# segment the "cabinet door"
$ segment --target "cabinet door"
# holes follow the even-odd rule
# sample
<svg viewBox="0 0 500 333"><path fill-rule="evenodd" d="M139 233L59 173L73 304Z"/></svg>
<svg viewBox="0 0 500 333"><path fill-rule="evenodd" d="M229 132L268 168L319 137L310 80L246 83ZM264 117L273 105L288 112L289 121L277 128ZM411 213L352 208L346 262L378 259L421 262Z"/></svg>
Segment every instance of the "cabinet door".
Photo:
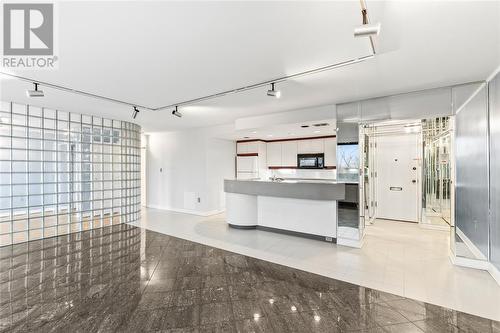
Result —
<svg viewBox="0 0 500 333"><path fill-rule="evenodd" d="M299 140L298 143L298 153L303 154L311 153L311 140Z"/></svg>
<svg viewBox="0 0 500 333"><path fill-rule="evenodd" d="M237 159L237 172L257 172L258 170L258 157L254 156L238 156Z"/></svg>
<svg viewBox="0 0 500 333"><path fill-rule="evenodd" d="M268 166L282 166L282 146L281 142L271 142L267 144L267 160Z"/></svg>
<svg viewBox="0 0 500 333"><path fill-rule="evenodd" d="M311 153L324 153L324 139L312 139L310 145L311 143Z"/></svg>
<svg viewBox="0 0 500 333"><path fill-rule="evenodd" d="M282 142L282 166L296 167L297 165L297 152L298 146L297 141L284 141L286 142Z"/></svg>
<svg viewBox="0 0 500 333"><path fill-rule="evenodd" d="M242 143L237 143L237 154L244 154L248 152L247 149L248 151L247 147L248 149L248 143L244 142Z"/></svg>
<svg viewBox="0 0 500 333"><path fill-rule="evenodd" d="M258 142L256 141L252 142L247 142L246 153L258 153Z"/></svg>
<svg viewBox="0 0 500 333"><path fill-rule="evenodd" d="M336 138L328 138L324 140L324 148L325 166L329 167L334 166L336 166L337 162L336 161L336 145L337 141Z"/></svg>

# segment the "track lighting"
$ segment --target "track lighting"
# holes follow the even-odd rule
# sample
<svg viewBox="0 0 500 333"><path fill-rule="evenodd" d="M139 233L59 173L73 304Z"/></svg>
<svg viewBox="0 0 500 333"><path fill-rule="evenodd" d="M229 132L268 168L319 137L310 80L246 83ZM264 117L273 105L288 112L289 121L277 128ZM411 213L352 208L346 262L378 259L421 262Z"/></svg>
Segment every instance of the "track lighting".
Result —
<svg viewBox="0 0 500 333"><path fill-rule="evenodd" d="M354 36L357 37L364 37L375 36L379 34L381 26L380 22L376 23L370 24L364 24L355 28L354 31Z"/></svg>
<svg viewBox="0 0 500 333"><path fill-rule="evenodd" d="M44 97L44 92L42 90L38 90L38 83L33 83L35 87L35 89L33 90L27 90L26 92L28 97Z"/></svg>
<svg viewBox="0 0 500 333"><path fill-rule="evenodd" d="M271 83L271 89L267 91L267 95L272 97L279 98L281 97L281 91L277 90L275 90L275 83Z"/></svg>
<svg viewBox="0 0 500 333"><path fill-rule="evenodd" d="M182 117L182 115L178 110L178 106L175 106L175 110L172 111L172 115L173 115L180 118Z"/></svg>
<svg viewBox="0 0 500 333"><path fill-rule="evenodd" d="M136 118L139 112L138 108L135 106L133 107L134 109L132 117L133 119L137 119Z"/></svg>

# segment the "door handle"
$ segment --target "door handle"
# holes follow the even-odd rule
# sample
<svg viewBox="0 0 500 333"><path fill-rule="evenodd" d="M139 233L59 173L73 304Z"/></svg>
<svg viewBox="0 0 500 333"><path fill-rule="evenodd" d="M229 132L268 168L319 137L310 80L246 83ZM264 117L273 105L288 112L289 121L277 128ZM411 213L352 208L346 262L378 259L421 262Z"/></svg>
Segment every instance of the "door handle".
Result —
<svg viewBox="0 0 500 333"><path fill-rule="evenodd" d="M412 183L416 183L416 180L414 179L413 178Z"/></svg>

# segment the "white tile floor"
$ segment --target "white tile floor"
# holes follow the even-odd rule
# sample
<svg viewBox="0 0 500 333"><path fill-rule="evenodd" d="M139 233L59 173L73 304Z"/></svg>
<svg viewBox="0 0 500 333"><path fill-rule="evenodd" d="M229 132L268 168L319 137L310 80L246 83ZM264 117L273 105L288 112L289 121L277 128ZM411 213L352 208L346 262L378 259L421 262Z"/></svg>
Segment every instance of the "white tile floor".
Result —
<svg viewBox="0 0 500 333"><path fill-rule="evenodd" d="M500 321L500 287L487 272L455 266L448 259L449 237L446 231L422 229L417 224L379 220L366 229L365 243L361 250L319 241L255 230L238 230L227 227L223 214L208 217L204 217L161 210L143 208L142 220L133 224L155 231L250 256L388 292Z"/></svg>

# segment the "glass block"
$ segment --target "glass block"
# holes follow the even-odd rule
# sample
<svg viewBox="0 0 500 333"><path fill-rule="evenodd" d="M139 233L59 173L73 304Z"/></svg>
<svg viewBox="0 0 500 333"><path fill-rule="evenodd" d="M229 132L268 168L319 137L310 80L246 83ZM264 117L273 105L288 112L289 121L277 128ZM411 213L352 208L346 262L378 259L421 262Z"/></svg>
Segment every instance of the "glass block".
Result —
<svg viewBox="0 0 500 333"><path fill-rule="evenodd" d="M23 219L21 220L16 220L12 222L13 233L14 232L23 231L28 230L28 221L27 219Z"/></svg>
<svg viewBox="0 0 500 333"><path fill-rule="evenodd" d="M22 114L26 115L27 113L27 106L23 104L13 103L12 104L12 113Z"/></svg>
<svg viewBox="0 0 500 333"><path fill-rule="evenodd" d="M28 116L28 123L30 127L42 128L42 118L30 116L29 118Z"/></svg>
<svg viewBox="0 0 500 333"><path fill-rule="evenodd" d="M12 233L12 224L9 220L8 222L0 222L0 234Z"/></svg>
<svg viewBox="0 0 500 333"><path fill-rule="evenodd" d="M10 173L11 172L12 162L8 161L0 161L0 172Z"/></svg>
<svg viewBox="0 0 500 333"><path fill-rule="evenodd" d="M44 119L43 122L43 127L44 129L48 129L55 130L56 128L56 121L53 119ZM48 132L43 132L46 133Z"/></svg>
<svg viewBox="0 0 500 333"><path fill-rule="evenodd" d="M42 162L36 162L30 161L29 164L29 171L32 172L41 172L43 171ZM41 155L40 158L41 160Z"/></svg>
<svg viewBox="0 0 500 333"><path fill-rule="evenodd" d="M27 172L28 164L28 162L24 161L14 161L10 163L12 164L12 170L16 172Z"/></svg>
<svg viewBox="0 0 500 333"><path fill-rule="evenodd" d="M41 150L30 150L28 154L29 154L29 160L32 161L41 161L43 155Z"/></svg>
<svg viewBox="0 0 500 333"><path fill-rule="evenodd" d="M41 173L30 173L28 179L30 183L43 183L43 174Z"/></svg>
<svg viewBox="0 0 500 333"><path fill-rule="evenodd" d="M43 148L43 140L30 138L28 140L28 148L31 149L42 150Z"/></svg>
<svg viewBox="0 0 500 333"><path fill-rule="evenodd" d="M48 118L55 119L56 117L56 111L52 109L44 108L43 110L43 114L44 118Z"/></svg>
<svg viewBox="0 0 500 333"><path fill-rule="evenodd" d="M44 173L43 178L43 182L46 183L53 183L57 182L57 174L55 173Z"/></svg>
<svg viewBox="0 0 500 333"><path fill-rule="evenodd" d="M33 218L29 219L29 229L39 229L43 227L43 218L39 217L35 218Z"/></svg>
<svg viewBox="0 0 500 333"><path fill-rule="evenodd" d="M57 235L57 231L56 227L45 227L43 231L44 232L43 236L44 238L53 237Z"/></svg>
<svg viewBox="0 0 500 333"><path fill-rule="evenodd" d="M25 115L13 114L12 114L11 118L11 122L13 125L26 126L27 124L27 118Z"/></svg>
<svg viewBox="0 0 500 333"><path fill-rule="evenodd" d="M65 121L69 120L69 113L64 111L58 110L57 113L57 119L60 120L67 120Z"/></svg>
<svg viewBox="0 0 500 333"><path fill-rule="evenodd" d="M43 169L44 172L56 172L57 164L56 162L44 162Z"/></svg>
<svg viewBox="0 0 500 333"><path fill-rule="evenodd" d="M75 113L70 113L70 120L73 122L79 122L77 123L81 122L82 117L81 114Z"/></svg>
<svg viewBox="0 0 500 333"><path fill-rule="evenodd" d="M29 127L28 130L28 136L30 139L35 138L40 139L42 138L42 134L43 132L41 128L33 128Z"/></svg>
<svg viewBox="0 0 500 333"><path fill-rule="evenodd" d="M6 196L6 197L11 195L11 186L9 185L0 185L0 196Z"/></svg>
<svg viewBox="0 0 500 333"><path fill-rule="evenodd" d="M42 117L42 109L41 107L31 106L32 105L28 106L28 113L31 117L32 116Z"/></svg>
<svg viewBox="0 0 500 333"><path fill-rule="evenodd" d="M28 240L28 232L26 231L24 232L17 232L12 234L12 240L14 244L17 243L27 242Z"/></svg>
<svg viewBox="0 0 500 333"><path fill-rule="evenodd" d="M28 186L28 190L30 195L37 194L42 194L43 192L43 184L31 184Z"/></svg>
<svg viewBox="0 0 500 333"><path fill-rule="evenodd" d="M12 136L17 137L27 137L27 129L26 127L16 126L12 126ZM10 135L10 127L3 126L1 127L0 128L0 135L6 135L2 132L5 128L9 129L9 131L8 135Z"/></svg>

